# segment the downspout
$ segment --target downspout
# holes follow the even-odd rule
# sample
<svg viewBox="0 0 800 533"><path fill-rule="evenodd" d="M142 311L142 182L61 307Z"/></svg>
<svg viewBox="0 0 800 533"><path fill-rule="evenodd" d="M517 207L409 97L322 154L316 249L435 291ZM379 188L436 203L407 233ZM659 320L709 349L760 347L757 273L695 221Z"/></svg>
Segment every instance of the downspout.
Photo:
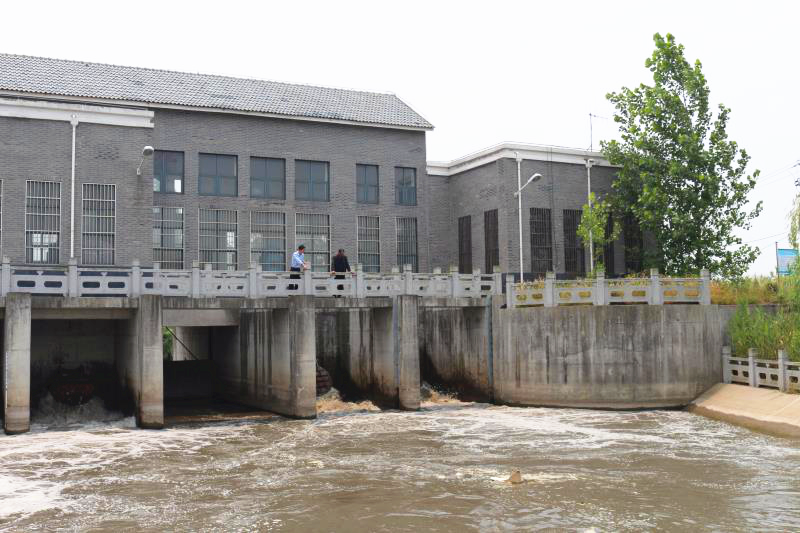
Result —
<svg viewBox="0 0 800 533"><path fill-rule="evenodd" d="M75 218L75 183L76 161L76 129L79 122L76 115L72 114L70 122L72 129L71 168L71 179L70 192L71 196L70 205L70 259L75 259L74 248Z"/></svg>

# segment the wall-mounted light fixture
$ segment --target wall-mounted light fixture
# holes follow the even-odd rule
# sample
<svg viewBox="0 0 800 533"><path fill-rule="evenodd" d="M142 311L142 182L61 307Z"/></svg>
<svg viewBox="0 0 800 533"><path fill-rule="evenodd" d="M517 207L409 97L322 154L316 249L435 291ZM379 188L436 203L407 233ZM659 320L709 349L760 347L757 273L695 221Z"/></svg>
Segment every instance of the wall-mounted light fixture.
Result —
<svg viewBox="0 0 800 533"><path fill-rule="evenodd" d="M136 172L137 176L141 176L141 167L146 157L151 156L154 152L154 148L148 145L143 148L142 152L142 156Z"/></svg>

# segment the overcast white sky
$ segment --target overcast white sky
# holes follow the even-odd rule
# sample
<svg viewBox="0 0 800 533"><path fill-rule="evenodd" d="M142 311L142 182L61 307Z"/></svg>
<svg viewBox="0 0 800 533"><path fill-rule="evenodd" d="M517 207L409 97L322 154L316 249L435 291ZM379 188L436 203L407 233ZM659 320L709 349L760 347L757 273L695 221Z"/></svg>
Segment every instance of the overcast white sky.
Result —
<svg viewBox="0 0 800 533"><path fill-rule="evenodd" d="M428 136L428 160L448 160L506 140L585 148L589 147L589 113L611 118L613 110L604 97L607 92L649 80L643 61L653 52L652 34L672 32L685 47L688 60L701 59L714 102L723 102L733 110L728 134L752 155L751 168L763 171L751 200L764 200L764 212L744 238L761 247L762 253L750 272L765 274L775 269L775 240L786 245L787 213L796 190L793 180L800 176L800 144L795 133L800 123L797 25L800 8L792 2L561 2L370 1L224 2L118 2L5 2L0 51L14 53L381 91L395 92L437 127ZM594 120L594 144L617 131L612 121L600 118Z"/></svg>

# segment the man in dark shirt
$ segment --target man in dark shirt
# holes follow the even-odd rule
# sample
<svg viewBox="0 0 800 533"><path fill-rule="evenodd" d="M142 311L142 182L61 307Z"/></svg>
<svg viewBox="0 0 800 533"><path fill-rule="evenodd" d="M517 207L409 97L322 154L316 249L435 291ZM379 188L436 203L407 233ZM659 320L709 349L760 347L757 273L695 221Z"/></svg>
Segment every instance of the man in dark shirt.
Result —
<svg viewBox="0 0 800 533"><path fill-rule="evenodd" d="M337 254L332 258L332 271L335 275L335 279L345 279L345 273L351 271L348 259L343 249L339 249ZM344 291L344 285L337 285L337 291Z"/></svg>

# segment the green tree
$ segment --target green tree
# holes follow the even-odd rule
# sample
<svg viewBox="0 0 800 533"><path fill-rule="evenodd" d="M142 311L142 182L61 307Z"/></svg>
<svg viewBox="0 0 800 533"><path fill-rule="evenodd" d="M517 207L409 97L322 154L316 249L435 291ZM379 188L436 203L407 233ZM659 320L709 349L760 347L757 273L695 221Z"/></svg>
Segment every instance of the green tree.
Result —
<svg viewBox="0 0 800 533"><path fill-rule="evenodd" d="M789 234L789 240L793 247L796 249L800 248L800 193L794 199L793 204L788 217L790 223Z"/></svg>
<svg viewBox="0 0 800 533"><path fill-rule="evenodd" d="M592 238L594 271L590 274L594 275L595 271L604 269L602 262L603 247L618 238L620 233L620 227L618 222L614 221L611 232L606 234L607 223L611 213L611 205L606 199L598 200L593 191L589 196L589 203L583 205L581 219L576 233L586 245Z"/></svg>
<svg viewBox="0 0 800 533"><path fill-rule="evenodd" d="M746 245L733 232L738 228L747 229L760 212L761 202L748 212L745 208L748 193L754 187L759 171L747 176L745 170L750 158L734 141L728 140L726 131L730 110L720 103L715 118L709 106L709 88L698 60L692 65L684 58L684 47L676 43L673 35L654 34L655 50L644 64L652 72L654 85L642 84L632 90L626 87L606 96L616 107L614 119L620 126L621 139L600 143L606 158L619 167L618 178L614 183L616 208L619 212L632 214L656 242L655 250L649 250L645 258L648 267L656 267L671 275L696 273L704 268L724 277L740 277L759 254L757 249Z"/></svg>

